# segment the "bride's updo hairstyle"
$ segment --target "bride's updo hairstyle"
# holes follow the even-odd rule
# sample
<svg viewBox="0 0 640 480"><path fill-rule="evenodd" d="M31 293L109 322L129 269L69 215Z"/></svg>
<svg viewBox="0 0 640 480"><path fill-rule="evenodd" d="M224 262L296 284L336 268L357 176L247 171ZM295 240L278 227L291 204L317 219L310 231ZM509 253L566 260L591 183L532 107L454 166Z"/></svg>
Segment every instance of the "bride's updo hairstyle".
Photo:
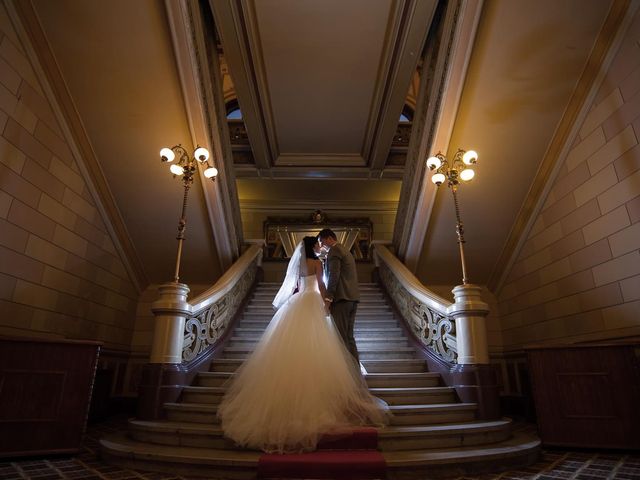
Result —
<svg viewBox="0 0 640 480"><path fill-rule="evenodd" d="M317 256L314 250L314 246L316 245L317 241L317 237L313 236L304 236L303 240L305 252L305 258L317 259Z"/></svg>

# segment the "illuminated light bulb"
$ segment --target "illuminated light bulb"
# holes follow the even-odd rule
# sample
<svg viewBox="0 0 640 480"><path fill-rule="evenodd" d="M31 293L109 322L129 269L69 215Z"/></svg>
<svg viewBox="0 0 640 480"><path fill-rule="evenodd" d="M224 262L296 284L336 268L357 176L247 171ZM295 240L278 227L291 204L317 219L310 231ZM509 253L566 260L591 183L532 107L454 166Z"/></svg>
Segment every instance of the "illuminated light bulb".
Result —
<svg viewBox="0 0 640 480"><path fill-rule="evenodd" d="M439 168L442 164L441 160L437 157L433 156L429 158L428 159L426 163L426 164L429 169L432 170Z"/></svg>
<svg viewBox="0 0 640 480"><path fill-rule="evenodd" d="M198 147L194 152L194 156L197 160L201 162L205 162L209 157L209 152L206 148L202 147Z"/></svg>
<svg viewBox="0 0 640 480"><path fill-rule="evenodd" d="M468 165L472 165L476 163L478 158L478 154L474 150L470 150L465 152L462 159L465 164Z"/></svg>
<svg viewBox="0 0 640 480"><path fill-rule="evenodd" d="M175 154L172 149L165 147L160 150L160 152L161 160L165 162L172 162L175 158Z"/></svg>
<svg viewBox="0 0 640 480"><path fill-rule="evenodd" d="M218 174L218 170L214 167L208 167L204 172L204 176L207 178L215 178Z"/></svg>
<svg viewBox="0 0 640 480"><path fill-rule="evenodd" d="M176 164L174 164L170 166L170 171L175 175L183 175L184 173L184 168Z"/></svg>
<svg viewBox="0 0 640 480"><path fill-rule="evenodd" d="M460 174L460 179L464 181L469 181L473 179L475 175L475 171L473 169L467 168L469 169L464 169Z"/></svg>
<svg viewBox="0 0 640 480"><path fill-rule="evenodd" d="M432 181L436 186L440 186L446 179L445 175L441 173L437 173L432 176Z"/></svg>

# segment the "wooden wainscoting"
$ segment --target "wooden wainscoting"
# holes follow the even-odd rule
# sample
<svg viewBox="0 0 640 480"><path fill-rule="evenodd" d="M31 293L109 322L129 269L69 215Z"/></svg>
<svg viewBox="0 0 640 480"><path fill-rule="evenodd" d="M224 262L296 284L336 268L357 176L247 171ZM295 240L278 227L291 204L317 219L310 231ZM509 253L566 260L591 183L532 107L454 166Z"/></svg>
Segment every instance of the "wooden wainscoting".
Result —
<svg viewBox="0 0 640 480"><path fill-rule="evenodd" d="M640 449L640 342L627 343L595 344L531 347L526 348L529 364L540 437L545 445L596 448Z"/></svg>
<svg viewBox="0 0 640 480"><path fill-rule="evenodd" d="M101 343L88 341L27 339L0 337L0 458L30 455L73 453L79 451L86 421L99 351Z"/></svg>

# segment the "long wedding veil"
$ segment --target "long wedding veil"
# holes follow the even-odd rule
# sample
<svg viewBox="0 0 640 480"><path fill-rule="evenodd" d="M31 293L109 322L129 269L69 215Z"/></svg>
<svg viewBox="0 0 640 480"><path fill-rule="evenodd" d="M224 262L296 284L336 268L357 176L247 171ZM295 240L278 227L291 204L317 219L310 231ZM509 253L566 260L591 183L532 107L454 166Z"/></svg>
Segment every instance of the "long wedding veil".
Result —
<svg viewBox="0 0 640 480"><path fill-rule="evenodd" d="M296 247L289 261L286 275L281 287L275 297L272 303L274 307L278 308L286 302L293 294L297 285L298 280L300 273L300 262L303 257L304 245L302 240Z"/></svg>

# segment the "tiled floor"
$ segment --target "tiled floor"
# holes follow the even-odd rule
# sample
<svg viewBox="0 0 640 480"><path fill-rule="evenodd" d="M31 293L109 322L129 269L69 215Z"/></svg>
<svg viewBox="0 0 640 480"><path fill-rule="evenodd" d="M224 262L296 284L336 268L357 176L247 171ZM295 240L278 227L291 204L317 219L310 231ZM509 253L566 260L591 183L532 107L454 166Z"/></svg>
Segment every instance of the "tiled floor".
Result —
<svg viewBox="0 0 640 480"><path fill-rule="evenodd" d="M97 439L107 434L125 429L125 418L117 418L90 427L87 433L82 452L73 458L57 458L33 460L21 460L9 462L0 462L0 480L23 479L51 480L57 479L92 480L126 480L130 479L155 480L181 480L185 478L166 474L129 470L104 464L97 456L98 445ZM583 452L553 450L543 452L541 460L533 466L518 470L472 477L461 477L456 480L491 480L495 479L508 480L556 480L560 479L595 480L640 480L640 454Z"/></svg>

